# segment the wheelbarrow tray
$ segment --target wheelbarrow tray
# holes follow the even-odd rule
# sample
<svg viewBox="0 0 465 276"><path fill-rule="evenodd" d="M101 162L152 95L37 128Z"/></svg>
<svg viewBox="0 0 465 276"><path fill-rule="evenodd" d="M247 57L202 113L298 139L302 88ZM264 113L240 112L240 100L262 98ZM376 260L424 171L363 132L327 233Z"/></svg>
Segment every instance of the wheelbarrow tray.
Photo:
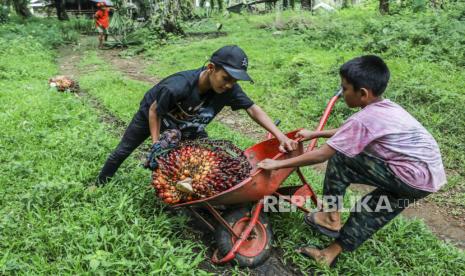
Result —
<svg viewBox="0 0 465 276"><path fill-rule="evenodd" d="M245 150L245 154L252 167L250 176L238 184L225 191L211 197L178 204L171 206L174 207L191 206L192 207L204 205L206 203L213 205L231 205L252 202L256 202L260 200L265 196L272 195L296 168L288 168L276 170L264 170L257 167L257 163L267 158L277 160L286 159L298 156L304 152L304 148L302 143L298 143L298 149L294 151L282 154L279 150L279 142L276 138L272 138L254 145ZM286 134L291 140L296 140L295 136L298 130Z"/></svg>

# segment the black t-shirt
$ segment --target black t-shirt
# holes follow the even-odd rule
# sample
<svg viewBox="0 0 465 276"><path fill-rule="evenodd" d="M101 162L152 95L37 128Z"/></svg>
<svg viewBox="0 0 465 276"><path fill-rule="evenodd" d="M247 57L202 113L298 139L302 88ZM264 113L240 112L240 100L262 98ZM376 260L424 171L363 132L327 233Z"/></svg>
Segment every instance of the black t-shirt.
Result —
<svg viewBox="0 0 465 276"><path fill-rule="evenodd" d="M216 115L222 110L224 106L230 106L232 110L245 109L251 107L254 103L243 91L239 84L236 83L229 91L219 94L212 91L208 91L201 95L199 94L198 83L199 77L204 68L200 69L185 71L174 74L164 79L147 92L140 104L140 109L148 119L149 109L153 102L157 101L157 115L161 117L161 131L168 129L177 128L181 130L185 138L192 138L198 133L204 132L206 125L211 122Z"/></svg>

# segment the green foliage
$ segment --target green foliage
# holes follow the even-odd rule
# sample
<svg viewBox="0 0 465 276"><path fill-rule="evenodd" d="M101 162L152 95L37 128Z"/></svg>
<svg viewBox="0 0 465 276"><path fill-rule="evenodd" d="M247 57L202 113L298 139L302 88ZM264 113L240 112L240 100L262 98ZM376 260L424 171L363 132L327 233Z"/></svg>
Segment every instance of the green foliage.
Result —
<svg viewBox="0 0 465 276"><path fill-rule="evenodd" d="M76 43L79 37L79 33L75 30L67 26L66 24L54 19L46 19L30 18L32 19L18 21L14 20L1 26L0 31L0 36L6 41L13 39L13 40L32 39L33 43L38 43L47 47L57 47L64 44L72 43Z"/></svg>
<svg viewBox="0 0 465 276"><path fill-rule="evenodd" d="M98 66L98 71L85 75L80 78L80 86L97 98L101 102L107 107L109 111L116 115L128 123L137 110L138 105L127 104L130 102L136 102L140 101L145 93L150 87L150 85L139 81L129 80L125 79L121 73L115 71L109 66L105 64L105 61L98 57L97 53L94 51L89 51L83 58L83 62L79 65L83 68L90 66ZM108 91L112 91L112 93L108 93Z"/></svg>
<svg viewBox="0 0 465 276"><path fill-rule="evenodd" d="M62 25L62 29L72 29L82 34L90 34L94 33L96 29L94 20L83 17L73 17L66 21L62 21L61 23Z"/></svg>
<svg viewBox="0 0 465 276"><path fill-rule="evenodd" d="M172 1L162 0L164 1L158 1L155 9L152 14L150 19L150 23L152 27L157 26L162 27L165 32L177 34L184 34L181 24L182 21L185 20L193 19L193 10L194 8L191 1L182 0L178 0Z"/></svg>
<svg viewBox="0 0 465 276"><path fill-rule="evenodd" d="M64 42L62 32L55 21L40 21L17 27L11 24L0 26L0 106L0 142L0 188L2 192L0 212L0 274L156 274L166 275L205 274L198 265L206 256L206 249L199 241L199 237L186 227L186 218L166 215L161 204L154 200L153 191L145 188L150 178L147 171L140 169L138 158L128 158L114 181L104 188L93 190L85 188L95 177L108 154L120 139L109 133L109 125L103 123L94 110L72 94L49 91L45 80L57 73L52 47ZM217 17L214 22L222 21L231 36L199 41L178 40L149 52L155 63L150 72L161 77L180 70L199 67L214 50L225 44L239 44L249 53L251 74L256 81L256 85L242 84L248 94L274 118L282 118L285 131L303 126L314 127L327 101L339 82L337 71L342 62L364 52L356 48L351 51L312 46L293 30L274 35L268 30L250 28L263 20L274 21L273 14L262 17L233 16L226 21ZM451 274L465 274L465 253L435 238L422 222L396 219L355 252L344 254L335 270L320 268L314 262L295 253L294 247L305 243L327 244L329 240L311 231L301 223L302 213L271 215L277 247L282 248L285 262L292 261L304 271L310 268L324 274ZM463 116L465 77L462 68L449 63L434 63L425 59L390 56L386 58L394 77L385 95L402 104L424 124L439 141L449 168L455 164L457 171L464 172ZM90 51L80 65L84 68L89 66L93 71L84 71L80 84L115 115L127 122L135 111L143 94L152 84L133 81L109 67L95 51ZM216 121L208 127L211 136L230 139L244 148L254 143ZM337 126L353 112L339 103L329 121L329 126ZM306 167L303 172L320 194L323 176ZM463 187L463 177L456 177L454 186ZM287 183L296 183L299 179L292 177ZM284 14L286 21L295 14ZM354 21L347 19L346 25L350 26Z"/></svg>
<svg viewBox="0 0 465 276"><path fill-rule="evenodd" d="M380 54L386 57L401 57L411 59L418 59L422 61L448 63L460 66L465 66L465 25L461 15L465 10L465 6L458 6L452 12L423 13L411 14L411 13L380 17L375 15L352 11L343 13L339 16L326 15L316 19L306 30L302 30L307 37L307 41L311 46L322 47L327 49L354 50ZM350 27L346 24L350 21Z"/></svg>
<svg viewBox="0 0 465 276"><path fill-rule="evenodd" d="M139 23L128 17L128 15L123 12L119 11L115 11L111 19L110 26L111 33L116 42L107 42L107 45L122 47L127 47L130 45L136 45L141 43L141 40L135 34L136 31L140 30L142 26Z"/></svg>
<svg viewBox="0 0 465 276"><path fill-rule="evenodd" d="M110 28L113 35L116 40L116 44L111 42L107 44L111 46L127 47L131 45L139 45L140 51L143 51L153 43L162 43L174 37L184 34L183 27L183 21L194 18L192 2L184 0L169 1L163 0L158 1L152 0L148 0L141 4L145 8L144 12L147 21L143 23L138 22L133 19L133 10L119 2L116 3L118 8L115 12L111 20Z"/></svg>
<svg viewBox="0 0 465 276"><path fill-rule="evenodd" d="M152 190L146 188L150 178L149 172L140 168L137 158L129 158L121 169L122 173L112 184L97 190L88 189L108 154L117 144L119 137L112 136L95 111L73 94L57 92L48 88L47 79L58 73L50 41L22 33L10 34L11 26L0 26L0 110L0 191L0 275L24 274L29 275L91 274L100 275L107 274L206 275L198 266L204 258L206 249L197 242L199 238L186 228L186 217L168 215L154 198ZM48 26L44 24L32 28L43 33L47 31ZM57 36L61 36L59 29L55 28Z"/></svg>

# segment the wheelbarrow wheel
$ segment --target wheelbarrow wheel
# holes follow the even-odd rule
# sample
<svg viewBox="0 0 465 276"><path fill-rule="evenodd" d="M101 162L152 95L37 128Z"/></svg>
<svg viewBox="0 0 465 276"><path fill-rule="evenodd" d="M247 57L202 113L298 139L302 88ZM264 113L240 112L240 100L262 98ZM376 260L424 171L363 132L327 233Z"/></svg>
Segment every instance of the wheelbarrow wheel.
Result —
<svg viewBox="0 0 465 276"><path fill-rule="evenodd" d="M261 213L257 222L248 239L244 241L236 253L234 261L241 267L254 267L264 262L270 256L272 247L271 246L273 239L273 234L266 214ZM239 208L241 209L236 209L225 215L224 218L238 236L246 228L249 223L251 215L251 211L245 208ZM219 252L223 257L231 250L236 240L236 239L225 227L219 226L215 232L215 236Z"/></svg>

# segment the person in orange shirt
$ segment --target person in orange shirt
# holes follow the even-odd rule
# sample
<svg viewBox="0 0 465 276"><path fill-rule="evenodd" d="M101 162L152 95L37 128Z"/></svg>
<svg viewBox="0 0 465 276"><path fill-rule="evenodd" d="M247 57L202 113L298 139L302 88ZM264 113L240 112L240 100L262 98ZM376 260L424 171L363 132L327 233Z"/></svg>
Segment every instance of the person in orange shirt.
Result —
<svg viewBox="0 0 465 276"><path fill-rule="evenodd" d="M96 27L98 31L99 35L99 44L98 48L100 49L103 48L103 42L108 40L108 31L110 23L110 17L109 10L104 3L100 2L98 4L97 2L98 11L96 12L94 16L96 24Z"/></svg>

